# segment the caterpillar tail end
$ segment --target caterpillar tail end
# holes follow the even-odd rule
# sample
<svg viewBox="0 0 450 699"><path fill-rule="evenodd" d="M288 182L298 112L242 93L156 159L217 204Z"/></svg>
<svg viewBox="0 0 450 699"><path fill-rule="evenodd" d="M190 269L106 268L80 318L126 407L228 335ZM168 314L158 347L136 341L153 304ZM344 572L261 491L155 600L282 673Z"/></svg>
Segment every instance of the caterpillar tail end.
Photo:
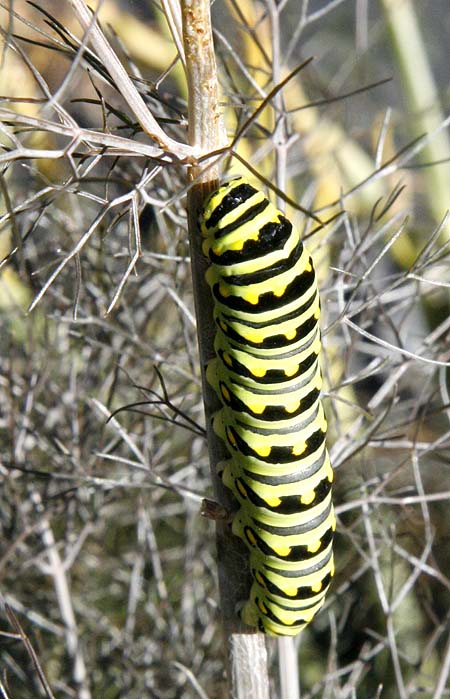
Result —
<svg viewBox="0 0 450 699"><path fill-rule="evenodd" d="M293 637L299 634L307 624L296 625L291 627L283 624L278 624L270 619L264 614L259 611L253 601L249 600L242 605L238 612L241 619L245 624L251 627L256 627L261 632L268 636L275 637L288 636Z"/></svg>

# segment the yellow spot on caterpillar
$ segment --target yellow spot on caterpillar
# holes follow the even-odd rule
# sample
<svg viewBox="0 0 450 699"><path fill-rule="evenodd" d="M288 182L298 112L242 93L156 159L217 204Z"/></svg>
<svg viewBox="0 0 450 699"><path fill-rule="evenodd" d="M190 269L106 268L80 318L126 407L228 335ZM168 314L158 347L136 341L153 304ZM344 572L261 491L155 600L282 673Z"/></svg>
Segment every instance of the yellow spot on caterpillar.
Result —
<svg viewBox="0 0 450 699"><path fill-rule="evenodd" d="M231 293L229 289L225 284L221 283L219 285L219 292L222 297L226 297L230 296Z"/></svg>
<svg viewBox="0 0 450 699"><path fill-rule="evenodd" d="M311 259L309 259L308 263L305 268L306 273L307 272L311 272L313 268Z"/></svg>
<svg viewBox="0 0 450 699"><path fill-rule="evenodd" d="M262 457L268 457L271 451L271 447L268 445L261 445L259 446L254 448L255 453Z"/></svg>
<svg viewBox="0 0 450 699"><path fill-rule="evenodd" d="M232 432L229 428L227 428L226 433L227 438L229 442L232 446L236 448L237 445L236 440Z"/></svg>
<svg viewBox="0 0 450 699"><path fill-rule="evenodd" d="M318 320L320 317L320 308L317 308L314 314L314 319Z"/></svg>
<svg viewBox="0 0 450 699"><path fill-rule="evenodd" d="M222 397L225 402L229 402L231 398L230 393L225 385L221 385L221 391Z"/></svg>
<svg viewBox="0 0 450 699"><path fill-rule="evenodd" d="M223 331L226 332L228 328L227 324L224 321L220 320L219 323L220 326Z"/></svg>
<svg viewBox="0 0 450 699"><path fill-rule="evenodd" d="M275 284L274 288L273 289L273 295L277 297L282 297L285 292L286 288L286 284L284 283Z"/></svg>
<svg viewBox="0 0 450 699"><path fill-rule="evenodd" d="M330 571L330 576L333 577L335 573L335 568L334 561L331 562Z"/></svg>
<svg viewBox="0 0 450 699"><path fill-rule="evenodd" d="M256 330L252 329L247 331L244 336L249 340L252 342L259 344L264 342L265 336L263 332Z"/></svg>
<svg viewBox="0 0 450 699"><path fill-rule="evenodd" d="M228 246L228 250L239 251L241 251L243 247L244 243L245 242L241 239L242 240L238 240L232 243Z"/></svg>
<svg viewBox="0 0 450 699"><path fill-rule="evenodd" d="M266 587L264 579L259 572L256 572L255 575L255 579L261 586L265 588Z"/></svg>
<svg viewBox="0 0 450 699"><path fill-rule="evenodd" d="M288 556L291 552L291 547L285 546L279 545L281 546L271 546L273 552L279 556L284 557Z"/></svg>
<svg viewBox="0 0 450 699"><path fill-rule="evenodd" d="M266 407L262 404L256 403L247 403L248 408L255 414L262 414L265 408Z"/></svg>
<svg viewBox="0 0 450 699"><path fill-rule="evenodd" d="M334 473L331 467L331 465L330 464L327 470L327 478L330 483L332 483L334 479Z"/></svg>
<svg viewBox="0 0 450 699"><path fill-rule="evenodd" d="M315 542L308 545L307 550L310 553L316 553L320 548L321 544L321 540L320 539Z"/></svg>
<svg viewBox="0 0 450 699"><path fill-rule="evenodd" d="M260 611L264 614L267 614L267 608L262 601L258 599L258 607Z"/></svg>
<svg viewBox="0 0 450 699"><path fill-rule="evenodd" d="M303 494L300 498L300 502L304 505L308 505L312 503L314 501L315 497L315 493L314 489L312 490L307 492Z"/></svg>
<svg viewBox="0 0 450 699"><path fill-rule="evenodd" d="M253 376L258 377L260 378L265 376L267 372L263 365L259 366L256 365L252 367L251 366L250 371L253 375Z"/></svg>
<svg viewBox="0 0 450 699"><path fill-rule="evenodd" d="M299 366L298 363L297 365L293 365L287 368L285 368L284 372L287 377L290 377L296 374L298 370Z"/></svg>
<svg viewBox="0 0 450 699"><path fill-rule="evenodd" d="M305 623L308 623L313 619L315 611L305 611L303 615L303 620L304 618Z"/></svg>
<svg viewBox="0 0 450 699"><path fill-rule="evenodd" d="M231 357L228 353L224 352L222 356L223 356L223 360L227 365L231 367L233 366L233 362Z"/></svg>
<svg viewBox="0 0 450 699"><path fill-rule="evenodd" d="M297 587L288 586L284 586L283 584L283 592L287 595L291 597L295 597L297 595L298 589Z"/></svg>
<svg viewBox="0 0 450 699"><path fill-rule="evenodd" d="M322 581L319 581L319 582L311 586L311 591L315 593L319 593L322 588Z"/></svg>
<svg viewBox="0 0 450 699"><path fill-rule="evenodd" d="M235 482L237 489L241 495L245 498L247 498L247 491L241 481L237 480Z"/></svg>
<svg viewBox="0 0 450 699"><path fill-rule="evenodd" d="M257 294L253 292L247 292L243 295L243 299L247 302L253 305L257 305L259 301L259 294Z"/></svg>
<svg viewBox="0 0 450 699"><path fill-rule="evenodd" d="M327 422L325 418L323 418L320 428L323 433L326 433L327 429Z"/></svg>
<svg viewBox="0 0 450 699"><path fill-rule="evenodd" d="M292 446L292 452L293 456L299 456L306 450L307 446L306 442L302 441L304 442L301 442L296 445Z"/></svg>
<svg viewBox="0 0 450 699"><path fill-rule="evenodd" d="M284 334L287 340L293 340L295 337L297 333L297 331L295 328L294 330L287 332Z"/></svg>
<svg viewBox="0 0 450 699"><path fill-rule="evenodd" d="M264 498L265 501L269 507L278 507L281 503L281 499L278 497L274 497L270 498Z"/></svg>
<svg viewBox="0 0 450 699"><path fill-rule="evenodd" d="M256 546L256 539L253 533L250 529L246 529L246 536L248 540L251 545Z"/></svg>
<svg viewBox="0 0 450 699"><path fill-rule="evenodd" d="M292 413L296 412L299 409L300 405L300 400L295 400L297 401L293 401L285 406L285 411L288 413Z"/></svg>

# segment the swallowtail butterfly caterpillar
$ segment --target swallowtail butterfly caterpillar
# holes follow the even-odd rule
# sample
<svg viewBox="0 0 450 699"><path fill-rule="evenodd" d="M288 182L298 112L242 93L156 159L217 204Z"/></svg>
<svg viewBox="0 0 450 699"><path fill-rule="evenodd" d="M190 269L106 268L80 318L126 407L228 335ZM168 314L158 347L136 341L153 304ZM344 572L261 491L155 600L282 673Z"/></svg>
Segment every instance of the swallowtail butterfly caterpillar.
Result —
<svg viewBox="0 0 450 699"><path fill-rule="evenodd" d="M270 635L296 635L309 623L322 605L334 571L332 544L335 521L331 496L333 474L325 444L326 422L320 399L322 381L319 360L321 345L319 323L320 305L312 259L302 243L298 231L270 201L241 176L223 185L208 198L200 217L203 251L210 261L206 277L214 298L214 316L217 327L214 358L207 367L207 379L218 394L222 407L214 416L214 430L225 442L230 458L223 465L222 480L239 501L239 508L233 519L233 533L244 541L250 552L250 567L253 580L249 598L240 611L242 621Z"/></svg>

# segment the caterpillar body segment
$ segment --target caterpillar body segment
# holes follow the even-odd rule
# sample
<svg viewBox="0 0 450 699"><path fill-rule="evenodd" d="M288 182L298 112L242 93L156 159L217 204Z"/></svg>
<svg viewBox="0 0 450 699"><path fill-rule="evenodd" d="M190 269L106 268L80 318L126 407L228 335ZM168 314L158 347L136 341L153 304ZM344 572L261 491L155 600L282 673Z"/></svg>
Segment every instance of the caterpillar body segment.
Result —
<svg viewBox="0 0 450 699"><path fill-rule="evenodd" d="M308 456L304 456L301 465L301 469L298 465L299 459L293 456L284 463L271 463L254 456L247 456L241 455L239 463L236 467L242 469L243 473L258 481L264 485L274 483L273 478L278 478L277 482L292 483L297 482L299 478L307 478L318 472L323 467L326 458L328 458L325 442L322 442L315 451ZM221 436L220 432L217 433Z"/></svg>
<svg viewBox="0 0 450 699"><path fill-rule="evenodd" d="M326 424L322 407L319 402L315 407L314 415L290 428L279 427L276 432L270 433L267 427L253 428L234 420L230 423L226 417L231 413L223 409L215 415L213 425L216 433L226 441L230 451L261 460L273 465L295 462L299 461L301 467L301 457L307 458L320 449L321 445L325 442Z"/></svg>
<svg viewBox="0 0 450 699"><path fill-rule="evenodd" d="M271 564L270 560L255 549L250 555L250 567L255 581L262 587L266 588L272 596L277 595L284 598L295 598L300 590L307 586L313 587L317 593L316 585L319 581L323 589L326 583L325 578L328 574L331 578L334 573L334 567L332 547L332 540L328 545L312 561L307 559L294 564L290 562L279 561L276 568Z"/></svg>
<svg viewBox="0 0 450 699"><path fill-rule="evenodd" d="M277 264L273 264L268 267L263 264L266 259L273 260L273 253L257 260L251 275L246 271L248 259L244 262L241 258L238 264L235 262L224 267L224 274L218 274L217 270L210 268L206 274L206 279L212 288L218 283L218 296L223 296L224 304L233 290L240 299L248 300L250 314L252 305L256 305L260 296L262 303L283 297L284 305L301 296L309 287L309 283L314 276L311 259L300 240L284 259L279 259ZM271 285L271 275L278 275L275 286ZM222 264L222 257L217 255L214 264ZM248 289L248 281L252 277L252 288ZM230 301L231 306L236 302Z"/></svg>
<svg viewBox="0 0 450 699"><path fill-rule="evenodd" d="M273 602L264 592L253 585L250 594L250 599L244 605L241 611L241 617L243 621L249 625L258 627L266 633L270 635L295 636L311 621L323 603L323 596L320 596L318 600L306 607L300 607L293 609L286 608Z"/></svg>
<svg viewBox="0 0 450 699"><path fill-rule="evenodd" d="M332 501L333 474L325 444L326 421L320 399L322 381L319 363L320 344L320 304L312 260L294 226L257 190L240 176L221 187L206 201L200 222L204 253L211 262L206 277L215 301L214 317L217 327L215 342L216 357L208 365L207 378L219 397L222 407L213 417L214 430L226 444L230 457L221 467L223 482L234 494L240 506L233 519L233 533L244 541L250 552L250 565L253 581L249 598L242 606L240 614L243 621L271 635L296 635L309 623L321 606L334 573L332 543L335 524Z"/></svg>
<svg viewBox="0 0 450 699"><path fill-rule="evenodd" d="M242 385L256 386L261 383L263 389L265 384L284 384L290 379L294 379L300 376L304 377L305 373L318 358L320 351L320 333L317 325L315 331L304 349L281 353L272 358L259 354L257 350L249 351L244 351L237 345L230 343L222 333L217 333L214 345L217 357L224 366L225 370L230 374L231 379L237 381ZM210 374L210 380L214 382L214 374ZM231 345L233 352L228 352Z"/></svg>
<svg viewBox="0 0 450 699"><path fill-rule="evenodd" d="M331 493L332 481L329 475L324 477L321 472L316 478L311 478L307 484L278 483L273 478L273 484L263 485L251 478L235 474L232 466L227 465L223 474L223 481L225 485L235 492L240 503L244 508L248 504L259 508L260 521L276 525L279 521L280 515L284 516L284 524L288 526L304 521L313 515L312 509L319 507L322 502Z"/></svg>

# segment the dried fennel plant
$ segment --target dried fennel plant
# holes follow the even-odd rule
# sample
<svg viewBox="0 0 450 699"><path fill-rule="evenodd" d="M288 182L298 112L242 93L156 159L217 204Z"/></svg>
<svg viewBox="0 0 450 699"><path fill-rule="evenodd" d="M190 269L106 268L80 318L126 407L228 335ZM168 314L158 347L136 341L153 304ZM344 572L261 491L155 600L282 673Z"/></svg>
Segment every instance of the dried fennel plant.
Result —
<svg viewBox="0 0 450 699"><path fill-rule="evenodd" d="M18 53L32 72L37 87L45 98L30 98L31 104L45 103L35 114L17 114L6 108L3 113L6 140L3 161L6 165L36 159L65 161L68 172L63 173L62 191L91 199L100 204L100 210L72 248L48 264L50 272L28 308L32 312L50 295L68 267L73 264L77 279L72 323L82 322L82 299L85 287L81 257L89 248L95 248L94 239L101 232L117 232L117 223L128 217L129 261L106 308L106 317L114 311L143 254L142 212L166 208L170 202L153 200L150 193L161 175L172 170L181 183L187 169L194 182L189 195L189 207L192 217L191 233L194 264L194 285L198 297L205 296L204 265L196 235L198 210L209 188L197 182L210 182L209 189L217 183L217 168L194 166L199 158L223 144L225 136L221 133L212 40L209 25L209 3L182 3L183 37L178 36L177 3L168 3L165 7L187 77L189 101L188 118L190 145L174 139L163 130L149 107L149 97L158 103L160 98L156 87L147 89L126 71L98 23L97 12L93 14L82 0L72 0L72 9L84 32L81 40L58 18L51 15L44 9L39 10L57 37L51 37L36 26L30 26L48 41L46 48L70 54L72 62L60 85L53 92L26 57L12 31L4 34L8 49L14 54ZM99 130L82 128L63 105L78 69L86 63L106 124L112 115L119 120L119 127ZM81 697L90 697L91 693L70 593L70 585L64 572L65 562L58 557L53 575L62 614L67 626L67 650L73 661L73 681L80 688ZM158 476L151 476L149 456L133 445L113 413L108 422L141 463L155 487L161 486L199 502L200 498L182 487L178 488ZM157 400L146 399L144 405L165 405L168 410L175 410L174 422L201 436L204 430L182 411L173 407L167 395L162 371L155 368L156 378L162 383L163 399L151 388L139 388L148 396L157 395ZM118 183L116 196L110 196L115 180L125 176L119 159L132 157L144 163L140 178L129 187L126 182ZM104 196L79 190L91 178L98 164L114 157L110 172L104 176L105 190ZM262 638L255 644L248 634L239 641L239 650L233 663L242 662L254 665L258 654L265 653ZM206 365L205 353L211 354L212 348L204 338L211 334L212 314L203 303L199 308L201 347L201 366ZM46 197L53 189L49 186L21 205L8 208L6 220L16 222L14 234L20 238L17 214ZM45 133L46 148L31 148L15 135L24 127ZM118 93L131 113L131 120L122 109L114 108L97 86L99 80ZM225 600L221 605L230 624L237 626L234 600ZM50 558L56 546L50 521L45 519L46 539ZM107 407L98 397L91 397L91 406L101 416L109 417ZM137 141L117 134L121 127L134 133L141 130L146 139ZM183 302L176 294L173 301L191 323L193 319ZM228 569L221 574L225 590L235 588ZM175 115L174 123L182 122L180 109L160 103ZM258 683L263 682L265 655L261 667L253 670ZM174 255L155 254L155 261L179 261ZM5 265L19 252L19 246L10 248L4 261ZM27 18L12 12L9 19L29 25ZM233 544L228 525L222 524L223 535ZM165 364L165 359L156 353L152 360L158 364ZM32 496L42 510L42 500L36 491ZM59 136L65 145L58 148L53 145ZM244 654L247 645L251 654L251 664ZM238 678L243 691L249 685ZM237 667L231 674L239 676L240 671ZM218 114L215 120L210 117L215 110ZM209 45L204 40L209 30ZM162 278L160 284L163 290L166 284ZM102 450L102 459L110 456ZM169 420L164 411L160 417Z"/></svg>
<svg viewBox="0 0 450 699"><path fill-rule="evenodd" d="M446 697L450 665L448 613L450 595L449 520L449 254L445 186L447 116L435 101L431 126L418 77L400 42L403 21L386 0L382 11L369 3L330 0L322 3L231 0L212 4L216 53L227 138L205 113L218 97L198 89L203 79L191 71L209 69L186 51L182 14L191 4L171 1L143 9L109 0L87 6L82 0L33 4L20 0L1 6L2 55L0 121L0 423L1 449L0 558L2 665L0 692L5 698L65 697L226 697L219 605L224 607L231 646L236 639L232 683L236 696L267 696L261 636L242 637L233 620L238 586L221 573L220 587L232 596L218 603L213 523L198 516L204 496L213 497L206 447L200 366L209 358L199 359L190 264L193 257L202 342L207 348L209 313L201 256L187 245L186 192L193 232L199 201L224 170L242 171L248 165L279 192L279 202L302 230L318 263L322 299L325 390L338 519L336 578L322 612L295 642L290 667L278 687L274 645L269 643L270 695L293 697L298 688L294 669L300 667L301 698L366 696L411 699L421 692L435 699ZM448 18L445 6L429 16L408 0L403 12L416 12L422 30L421 65L435 61L436 75L443 75L438 34ZM331 223L319 233L293 202ZM276 88L313 54L316 60ZM217 159L198 157L220 147ZM446 94L442 80L432 99ZM404 85L406 110L397 99ZM247 687L259 673L260 686ZM252 643L260 661L252 661Z"/></svg>

